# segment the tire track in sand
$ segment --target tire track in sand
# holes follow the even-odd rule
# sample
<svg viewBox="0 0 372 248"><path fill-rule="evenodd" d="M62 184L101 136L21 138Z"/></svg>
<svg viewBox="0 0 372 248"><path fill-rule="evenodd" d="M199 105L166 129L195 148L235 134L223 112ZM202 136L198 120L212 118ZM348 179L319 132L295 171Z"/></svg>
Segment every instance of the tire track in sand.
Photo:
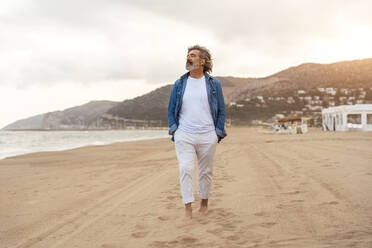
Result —
<svg viewBox="0 0 372 248"><path fill-rule="evenodd" d="M257 145L251 144L250 146L252 151L255 151L256 157L262 157L260 169L265 174L267 179L269 179L268 183L271 183L276 186L271 188L275 204L276 211L272 212L274 223L278 223L281 229L285 229L288 225L289 220L294 222L301 223L301 227L305 233L315 236L317 233L316 226L311 216L307 214L309 208L304 204L302 199L297 201L296 200L303 195L305 191L299 187L299 182L293 180L296 173L287 165L286 161L290 160L293 157L290 157L284 161L279 159L271 153L265 151ZM286 219L282 217L286 215ZM296 199L291 201L291 198Z"/></svg>
<svg viewBox="0 0 372 248"><path fill-rule="evenodd" d="M31 238L29 238L20 242L14 247L19 248L27 248L32 246L53 248L58 247L83 231L113 211L123 203L127 201L148 187L153 183L169 173L166 169L165 171L156 175L151 175L135 180L125 187L115 191L108 195L101 198L98 203L87 207L75 214L66 217L58 223ZM56 237L58 237L58 242L56 238ZM42 245L47 244L49 245Z"/></svg>

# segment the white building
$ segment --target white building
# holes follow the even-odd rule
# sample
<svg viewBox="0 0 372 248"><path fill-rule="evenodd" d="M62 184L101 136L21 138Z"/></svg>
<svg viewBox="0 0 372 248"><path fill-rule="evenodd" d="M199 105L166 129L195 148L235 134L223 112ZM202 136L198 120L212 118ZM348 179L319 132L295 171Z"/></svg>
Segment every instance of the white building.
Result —
<svg viewBox="0 0 372 248"><path fill-rule="evenodd" d="M349 94L349 90L345 88L341 88L340 91L342 94L348 95Z"/></svg>
<svg viewBox="0 0 372 248"><path fill-rule="evenodd" d="M256 96L257 99L262 103L266 102L264 101L264 97L262 96Z"/></svg>
<svg viewBox="0 0 372 248"><path fill-rule="evenodd" d="M322 112L323 130L328 131L346 131L353 130L372 131L372 104L358 104L354 105L345 105L323 109Z"/></svg>
<svg viewBox="0 0 372 248"><path fill-rule="evenodd" d="M307 93L303 90L298 90L298 94L304 94Z"/></svg>
<svg viewBox="0 0 372 248"><path fill-rule="evenodd" d="M287 98L287 103L291 104L294 103L295 103L295 102L294 98L290 96L290 97Z"/></svg>
<svg viewBox="0 0 372 248"><path fill-rule="evenodd" d="M335 95L336 94L336 90L333 88L327 88L325 89L326 93L327 93L331 95Z"/></svg>

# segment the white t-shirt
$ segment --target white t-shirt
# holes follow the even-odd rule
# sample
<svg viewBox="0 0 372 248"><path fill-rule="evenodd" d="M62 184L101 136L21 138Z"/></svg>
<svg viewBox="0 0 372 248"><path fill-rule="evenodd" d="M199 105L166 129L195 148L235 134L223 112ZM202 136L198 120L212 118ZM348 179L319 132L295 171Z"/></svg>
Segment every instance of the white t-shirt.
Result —
<svg viewBox="0 0 372 248"><path fill-rule="evenodd" d="M211 131L215 129L214 124L209 105L207 93L205 77L204 76L198 79L189 76L187 80L186 86L182 101L182 106L180 112L179 129L185 132L192 133L202 133Z"/></svg>

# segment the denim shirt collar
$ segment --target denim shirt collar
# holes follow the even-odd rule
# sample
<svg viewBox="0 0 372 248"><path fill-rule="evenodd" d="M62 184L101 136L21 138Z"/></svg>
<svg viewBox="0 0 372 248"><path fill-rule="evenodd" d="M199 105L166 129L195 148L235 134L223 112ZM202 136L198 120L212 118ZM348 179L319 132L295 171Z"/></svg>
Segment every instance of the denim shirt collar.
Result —
<svg viewBox="0 0 372 248"><path fill-rule="evenodd" d="M188 72L184 74L179 78L183 81L187 80L188 76L189 78L190 72ZM204 76L207 83L212 77L206 72L204 72Z"/></svg>

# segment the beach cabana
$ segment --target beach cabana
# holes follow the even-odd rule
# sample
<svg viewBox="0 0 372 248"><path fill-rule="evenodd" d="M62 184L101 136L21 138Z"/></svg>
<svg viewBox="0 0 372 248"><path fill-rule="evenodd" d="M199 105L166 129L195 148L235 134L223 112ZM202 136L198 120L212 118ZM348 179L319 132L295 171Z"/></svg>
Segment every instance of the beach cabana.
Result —
<svg viewBox="0 0 372 248"><path fill-rule="evenodd" d="M322 122L324 131L348 131L353 130L368 131L372 131L372 104L357 104L355 105L345 105L327 108L322 110Z"/></svg>
<svg viewBox="0 0 372 248"><path fill-rule="evenodd" d="M301 133L306 133L307 131L307 126L305 118L297 116L289 116L287 117L281 118L277 120L278 124L278 129L276 130L280 133L294 133L292 134Z"/></svg>

